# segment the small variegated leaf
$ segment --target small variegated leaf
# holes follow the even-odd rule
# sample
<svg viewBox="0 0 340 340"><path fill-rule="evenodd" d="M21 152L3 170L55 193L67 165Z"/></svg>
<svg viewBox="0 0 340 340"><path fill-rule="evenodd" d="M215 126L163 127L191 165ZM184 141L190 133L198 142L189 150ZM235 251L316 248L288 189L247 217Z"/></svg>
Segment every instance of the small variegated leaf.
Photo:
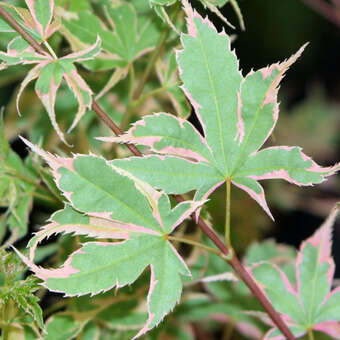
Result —
<svg viewBox="0 0 340 340"><path fill-rule="evenodd" d="M72 40L72 36L79 40L83 44L88 45L94 43L99 34L102 41L104 50L109 53L108 58L117 60L117 56L122 63L118 66L123 67L153 49L156 44L160 34L157 23L157 18L148 18L144 16L138 16L132 3L122 3L118 5L109 5L104 7L107 20L111 27L107 27L98 17L91 13L84 11L79 12L77 19L73 18L72 19L65 17L63 20L63 24L67 31L66 36L68 40Z"/></svg>
<svg viewBox="0 0 340 340"><path fill-rule="evenodd" d="M54 0L25 0L34 21L34 24L42 39L44 40L51 35L51 27L50 27L52 20L53 16L54 4Z"/></svg>
<svg viewBox="0 0 340 340"><path fill-rule="evenodd" d="M236 55L230 48L230 39L224 32L218 33L213 25L208 19L204 19L184 0L184 6L187 16L188 34L183 34L181 38L184 49L178 52L177 59L183 84L182 88L195 110L196 115L202 126L204 137L188 122L184 122L180 119L163 114L147 117L136 123L122 136L106 139L115 142L129 142L147 146L156 154L173 156L160 158L157 163L154 158L153 170L148 166L149 158L119 160L114 164L130 171L136 176L160 189L173 193L183 193L179 185L170 180L169 176L181 178L184 185L195 181L191 176L187 177L182 176L191 168L198 171L203 164L215 170L214 178L203 176L197 183L197 199L204 199L226 180L245 191L258 202L268 215L272 217L266 202L263 189L257 180L279 178L300 186L320 183L340 169L340 163L328 168L321 167L314 162L297 147L280 146L259 150L271 134L278 119L278 110L277 95L279 84L285 73L301 54L305 46L301 47L299 51L287 60L249 74L244 78L239 70ZM172 175L163 170L171 168Z"/></svg>
<svg viewBox="0 0 340 340"><path fill-rule="evenodd" d="M85 49L78 52L72 53L68 55L61 58L59 60L71 62L69 63L80 62L90 60L94 58L94 57L98 55L101 49L101 40L99 35L98 35L94 44Z"/></svg>
<svg viewBox="0 0 340 340"><path fill-rule="evenodd" d="M35 236L29 241L28 246L30 249L30 260L34 261L34 256L38 245L43 239L48 238L53 234L72 233L79 235L86 235L101 238L124 239L128 239L129 234L126 230L126 226L123 225L123 231L120 227L119 223L114 221L97 217L93 217L82 214L78 212L68 205L62 210L58 211L51 216L50 223L45 226L35 234Z"/></svg>
<svg viewBox="0 0 340 340"><path fill-rule="evenodd" d="M45 63L50 61L52 57L35 52L33 48L21 37L17 37L10 41L7 47L7 52L0 52L0 59L4 61L6 64L8 66L20 64L26 64Z"/></svg>
<svg viewBox="0 0 340 340"><path fill-rule="evenodd" d="M51 121L53 127L62 141L67 144L63 134L58 125L56 120L55 107L56 95L61 83L64 71L60 63L56 62L51 62L44 66L39 69L39 77L35 85L35 90L37 95L41 101L45 108ZM36 66L42 66L40 64Z"/></svg>
<svg viewBox="0 0 340 340"><path fill-rule="evenodd" d="M0 6L6 7L5 8L5 10L12 16L14 20L18 23L40 44L43 40L35 24L34 19L32 15L28 9L19 7L16 7L3 1L1 3L0 1ZM53 34L58 27L58 23L54 22L51 26L51 31L50 29L49 35Z"/></svg>
<svg viewBox="0 0 340 340"><path fill-rule="evenodd" d="M332 211L327 219L315 233L311 237L304 241L300 247L296 264L296 275L297 285L296 290L291 284L286 275L275 265L264 262L257 264L251 269L252 274L263 290L275 308L281 313L295 336L300 336L310 331L320 331L336 338L340 338L340 327L336 327L340 319L340 289L336 288L331 293L331 288L334 272L334 262L331 256L332 236L332 228L338 212L338 208L336 206ZM283 336L277 328L273 328L266 334L265 339L284 340Z"/></svg>
<svg viewBox="0 0 340 340"><path fill-rule="evenodd" d="M45 108L51 121L53 127L62 141L67 144L63 133L59 127L56 118L55 107L57 92L63 79L64 79L75 96L78 103L78 110L69 131L73 129L84 115L86 111L92 107L92 91L82 78L78 73L73 63L87 61L94 58L100 52L101 46L101 41L98 35L96 42L85 50L67 55L59 59L55 59L46 53L45 55L34 52L33 48L28 45L26 41L19 37L12 40L8 46L7 53L0 52L0 59L5 61L6 65L25 64L38 64L30 70L21 84L16 101L18 113L20 114L19 105L19 101L22 94L25 89L30 82L37 79L35 90L38 96Z"/></svg>

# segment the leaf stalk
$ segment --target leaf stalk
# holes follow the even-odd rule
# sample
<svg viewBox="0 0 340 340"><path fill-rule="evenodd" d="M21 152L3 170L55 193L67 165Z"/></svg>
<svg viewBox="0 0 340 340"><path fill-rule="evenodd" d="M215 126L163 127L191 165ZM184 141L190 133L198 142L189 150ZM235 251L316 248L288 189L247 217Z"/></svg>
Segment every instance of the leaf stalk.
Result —
<svg viewBox="0 0 340 340"><path fill-rule="evenodd" d="M308 339L310 340L314 340L314 336L312 328L308 328Z"/></svg>
<svg viewBox="0 0 340 340"><path fill-rule="evenodd" d="M231 204L231 181L229 177L226 181L226 198L225 209L226 213L225 222L225 237L227 248L232 249L230 235L230 224Z"/></svg>
<svg viewBox="0 0 340 340"><path fill-rule="evenodd" d="M217 255L220 256L222 255L221 252L213 248L199 242L189 239L180 237L172 236L167 236L166 238L169 240L175 241L183 243L194 246L196 246L209 252Z"/></svg>

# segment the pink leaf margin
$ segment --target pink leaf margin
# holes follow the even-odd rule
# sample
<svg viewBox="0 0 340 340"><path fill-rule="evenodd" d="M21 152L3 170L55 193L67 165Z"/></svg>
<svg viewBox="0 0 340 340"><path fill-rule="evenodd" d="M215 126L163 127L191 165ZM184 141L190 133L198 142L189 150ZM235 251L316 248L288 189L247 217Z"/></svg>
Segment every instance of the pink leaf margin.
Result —
<svg viewBox="0 0 340 340"><path fill-rule="evenodd" d="M187 31L187 35L192 36L190 37L196 38L197 34L197 30L194 22L194 18L198 18L203 24L206 24L212 29L219 35L223 36L228 37L223 28L221 32L217 32L216 28L208 18L208 17L203 18L197 11L193 9L187 0L182 0L183 5L183 9L186 15ZM206 127L204 121L200 112L201 105L196 101L188 90L182 84L180 87L192 105L194 109L196 115L200 123L204 133L204 136L207 136ZM179 56L184 50L176 50L176 57L179 70L179 75L183 75L183 70L182 70L178 61ZM227 49L234 55L236 60L238 61L237 57L234 50L231 50L231 46L230 39L228 39L228 44ZM181 35L182 46L184 46L183 40ZM238 70L239 68L237 64Z"/></svg>
<svg viewBox="0 0 340 340"><path fill-rule="evenodd" d="M301 55L308 44L307 42L294 54L288 59L280 63L277 63L267 67L259 70L262 74L264 80L265 79L272 74L275 69L279 72L273 81L267 93L263 103L262 107L269 103L274 103L273 118L274 122L272 127L268 133L261 146L268 138L272 133L274 129L278 119L279 111L279 107L277 101L277 96L279 88L279 85L285 73L289 68ZM245 135L243 118L242 117L242 105L241 92L238 92L238 121L237 126L238 130L235 138L235 142L238 138L241 145L244 136ZM250 76L254 74L254 71L250 71L243 80L241 84L241 90L242 92L242 85L246 80Z"/></svg>
<svg viewBox="0 0 340 340"><path fill-rule="evenodd" d="M48 2L49 2L50 10L50 14L48 22L46 26L47 27L43 27L39 21L36 14L35 9L35 0L25 0L26 4L29 9L37 29L42 38L45 39L51 34L52 34L50 26L52 21L53 16L54 4L54 0L42 0Z"/></svg>
<svg viewBox="0 0 340 340"><path fill-rule="evenodd" d="M146 126L146 119L153 117L166 116L176 120L182 129L185 124L189 124L205 146L210 152L212 154L211 148L210 147L205 139L197 130L191 123L186 120L167 113L159 112L152 115L144 116L142 120L135 122L132 126L127 132L120 136L116 137L97 137L96 139L106 142L119 143L133 143L137 145L141 145L150 147L151 151L157 154L172 155L178 156L186 159L193 160L199 162L208 162L208 160L204 157L198 153L192 150L178 147L168 146L161 149L156 149L155 144L163 139L163 136L135 136L133 132L141 126Z"/></svg>
<svg viewBox="0 0 340 340"><path fill-rule="evenodd" d="M301 283L299 267L302 262L303 258L303 251L307 244L311 244L315 248L319 248L319 257L318 259L321 264L327 262L330 266L328 273L328 282L331 287L335 268L334 262L331 256L332 240L332 227L337 217L340 208L336 205L331 211L328 217L325 222L321 225L311 237L306 240L301 244L297 259L296 267L297 287L299 293L301 289ZM324 302L329 298L332 293L329 293Z"/></svg>
<svg viewBox="0 0 340 340"><path fill-rule="evenodd" d="M234 185L248 193L250 197L254 199L262 208L273 221L274 221L274 218L270 211L265 198L265 194L262 186L258 183L259 186L261 191L260 193L257 193L251 189L246 186L235 182L236 181L231 181Z"/></svg>
<svg viewBox="0 0 340 340"><path fill-rule="evenodd" d="M299 182L292 178L290 176L287 170L283 169L279 169L281 170L276 170L257 176L254 175L246 176L255 180L276 179L281 179L285 180L290 183L294 184L298 186L311 186L315 184L313 182L303 183ZM305 161L311 161L312 165L305 170L308 172L320 173L323 177L323 181L325 181L327 177L332 175L340 170L340 163L336 163L334 166L328 167L321 167L316 163L308 156L303 153L301 148L299 148L301 158ZM255 156L259 152L267 150L285 150L289 151L297 147L285 146L276 146L272 147L268 147L252 154L251 156Z"/></svg>

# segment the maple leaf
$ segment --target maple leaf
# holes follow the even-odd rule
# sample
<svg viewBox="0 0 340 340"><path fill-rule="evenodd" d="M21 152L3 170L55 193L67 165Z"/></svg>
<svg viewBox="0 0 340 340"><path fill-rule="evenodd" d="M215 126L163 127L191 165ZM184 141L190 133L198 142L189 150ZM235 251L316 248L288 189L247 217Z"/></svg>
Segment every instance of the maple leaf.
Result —
<svg viewBox="0 0 340 340"><path fill-rule="evenodd" d="M85 113L87 109L90 109L92 104L92 91L78 73L73 63L91 59L99 53L101 42L98 36L96 43L87 49L77 53L73 53L57 59L47 54L42 54L35 52L33 48L21 37L15 37L8 45L7 52L0 52L0 57L8 66L20 64L37 64L28 73L20 86L16 101L18 113L20 114L19 104L20 98L24 90L30 82L36 79L35 91L45 108L55 130L62 141L67 144L63 133L60 129L56 120L55 108L56 95L61 83L62 79L64 79L75 96L78 102L78 111L72 124L69 131L74 128Z"/></svg>
<svg viewBox="0 0 340 340"><path fill-rule="evenodd" d="M17 36L7 44L7 52L0 52L0 60L3 60L2 69L12 65L25 64L38 64L30 70L25 78L21 83L17 97L17 110L20 115L19 102L22 93L30 82L37 79L35 89L36 93L44 106L55 130L62 141L67 144L63 134L58 125L56 119L55 108L56 95L63 78L78 101L78 111L72 124L69 131L74 128L85 113L87 109L90 109L92 104L92 91L78 73L74 65L75 62L81 62L91 60L100 52L101 46L101 40L97 35L97 39L93 45L79 52L70 54L60 58L52 56L48 53L37 53L21 36ZM38 42L44 41L55 32L58 26L52 21L54 5L54 0L26 0L29 11L12 6L9 6L10 12L15 14L15 18L31 33Z"/></svg>
<svg viewBox="0 0 340 340"><path fill-rule="evenodd" d="M182 88L195 110L196 115L200 122L204 133L204 138L191 123L166 113L160 113L145 117L136 123L122 136L98 138L104 141L131 143L147 146L156 154L142 158L132 158L112 161L112 164L133 173L137 177L168 193L180 194L197 189L195 199L204 200L219 186L227 180L245 191L258 202L270 217L272 216L266 202L264 192L257 180L279 178L298 185L309 185L319 183L339 169L339 164L326 168L321 167L304 154L299 147L281 146L266 148L258 151L271 134L276 124L278 117L277 93L279 84L285 73L301 54L306 45L286 61L250 73L245 77L239 72L237 56L230 50L230 38L223 32L219 34L208 19L204 19L184 1L187 18L188 34L182 34L181 38L184 49L177 54L177 59L183 84Z"/></svg>
<svg viewBox="0 0 340 340"><path fill-rule="evenodd" d="M121 287L134 282L149 265L151 272L151 279L148 300L149 319L136 337L155 327L174 306L181 296L182 286L181 275L190 275L190 271L167 238L180 223L194 212L203 202L185 201L172 208L167 195L152 188L146 183L134 178L127 172L115 167L102 158L91 155L77 155L72 158L64 158L52 155L23 139L32 149L44 158L52 169L56 184L70 204L52 216L49 224L36 234L29 243L31 249L29 258L19 255L35 274L44 281L44 285L50 290L64 293L69 296L100 293L115 287ZM90 242L83 244L81 248L72 254L60 269L45 269L33 264L35 248L41 240L53 234L62 232L86 235L102 238L124 239L120 242Z"/></svg>
<svg viewBox="0 0 340 340"><path fill-rule="evenodd" d="M53 20L54 4L54 0L25 0L28 9L14 6L1 1L0 6L5 7L7 12L9 12L16 22L20 24L36 41L40 43L47 40L50 36L58 30L60 26L60 22L57 20ZM9 32L18 33L13 28L0 18L0 32Z"/></svg>
<svg viewBox="0 0 340 340"><path fill-rule="evenodd" d="M332 211L327 219L321 227L311 237L304 241L300 247L296 263L296 275L297 287L295 288L282 270L275 265L265 262L255 265L251 270L253 276L276 309L282 314L285 321L295 336L301 336L311 330L323 332L337 339L340 337L340 289L339 287L330 292L335 268L334 262L331 256L332 239L332 228L338 212L338 206L332 210ZM285 338L275 326L270 323L273 328L267 332L265 339L283 340Z"/></svg>

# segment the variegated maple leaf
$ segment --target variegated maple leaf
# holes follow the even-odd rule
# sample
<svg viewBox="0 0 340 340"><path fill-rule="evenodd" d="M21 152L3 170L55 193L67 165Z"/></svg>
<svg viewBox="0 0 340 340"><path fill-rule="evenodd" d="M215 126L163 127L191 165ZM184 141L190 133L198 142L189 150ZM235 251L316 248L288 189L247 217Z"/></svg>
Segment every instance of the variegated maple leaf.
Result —
<svg viewBox="0 0 340 340"><path fill-rule="evenodd" d="M294 335L298 338L308 332L317 331L326 333L335 339L340 339L340 286L332 291L331 288L335 267L331 256L332 240L332 228L338 212L338 207L335 207L328 218L320 228L309 238L302 243L296 263L296 275L297 287L293 286L283 271L275 265L265 262L255 265L252 269L252 274L273 305L280 313ZM264 339L282 340L286 339L275 326L268 320L269 324L274 327L266 334Z"/></svg>
<svg viewBox="0 0 340 340"><path fill-rule="evenodd" d="M42 54L37 52L22 38L18 36L9 42L7 48L7 52L0 52L0 58L4 63L3 68L13 65L24 64L37 64L29 72L21 84L17 98L17 110L20 115L19 102L22 93L26 87L32 80L37 79L35 87L35 91L45 108L53 126L62 141L67 144L63 133L59 127L56 120L55 107L56 96L62 80L64 79L70 89L74 94L78 102L78 111L72 124L69 131L74 128L85 113L87 109L90 109L92 104L92 91L76 70L74 63L92 59L100 52L101 44L101 40L97 36L97 41L90 47L82 51L76 53L72 53L61 58L57 58L47 53ZM35 29L38 33L38 39L43 41L54 32L51 22L53 14L53 0L25 0L30 11L31 19L31 30Z"/></svg>
<svg viewBox="0 0 340 340"><path fill-rule="evenodd" d="M148 266L151 270L151 279L148 300L149 317L145 325L136 337L156 326L174 307L181 295L182 287L181 275L190 275L190 271L168 239L168 235L186 218L190 216L203 202L185 201L172 208L167 195L154 189L146 183L136 179L127 172L108 163L105 159L92 155L77 155L72 158L62 158L46 152L24 140L30 147L44 158L52 169L57 186L69 202L64 209L52 215L50 222L37 233L29 242L30 252L29 258L21 257L36 275L44 281L44 285L51 291L62 292L69 296L100 293L116 287L118 288L134 282ZM60 269L44 269L34 264L34 253L39 242L55 233L72 233L101 238L121 239L121 242L90 242L83 244L81 248L72 254Z"/></svg>
<svg viewBox="0 0 340 340"><path fill-rule="evenodd" d="M20 24L25 30L29 32L32 37L40 43L46 41L51 35L57 31L60 26L60 22L57 20L53 20L54 4L54 0L25 0L28 9L14 6L5 2L1 2L0 6L5 7L6 11L9 12L16 22ZM1 19L0 20L0 32L10 32L17 33L14 29Z"/></svg>
<svg viewBox="0 0 340 340"><path fill-rule="evenodd" d="M197 190L195 198L199 200L205 199L219 186L227 181L244 190L261 205L268 215L272 217L266 202L263 189L257 180L279 178L298 185L309 185L319 183L339 169L340 164L327 168L321 167L304 154L299 147L281 146L266 148L258 151L271 134L278 119L278 111L277 95L279 84L285 73L301 54L305 46L287 60L256 71L252 71L244 78L239 70L236 55L230 48L230 38L223 32L219 34L208 19L204 19L184 1L187 18L188 34L183 34L181 38L184 49L177 54L177 59L183 84L182 88L194 108L203 130L203 137L190 122L165 113L160 113L145 117L133 125L124 135L117 137L99 138L105 141L131 143L147 146L156 154L142 158L132 158L112 161L112 164L133 173L137 177L169 193L181 194L193 190Z"/></svg>

